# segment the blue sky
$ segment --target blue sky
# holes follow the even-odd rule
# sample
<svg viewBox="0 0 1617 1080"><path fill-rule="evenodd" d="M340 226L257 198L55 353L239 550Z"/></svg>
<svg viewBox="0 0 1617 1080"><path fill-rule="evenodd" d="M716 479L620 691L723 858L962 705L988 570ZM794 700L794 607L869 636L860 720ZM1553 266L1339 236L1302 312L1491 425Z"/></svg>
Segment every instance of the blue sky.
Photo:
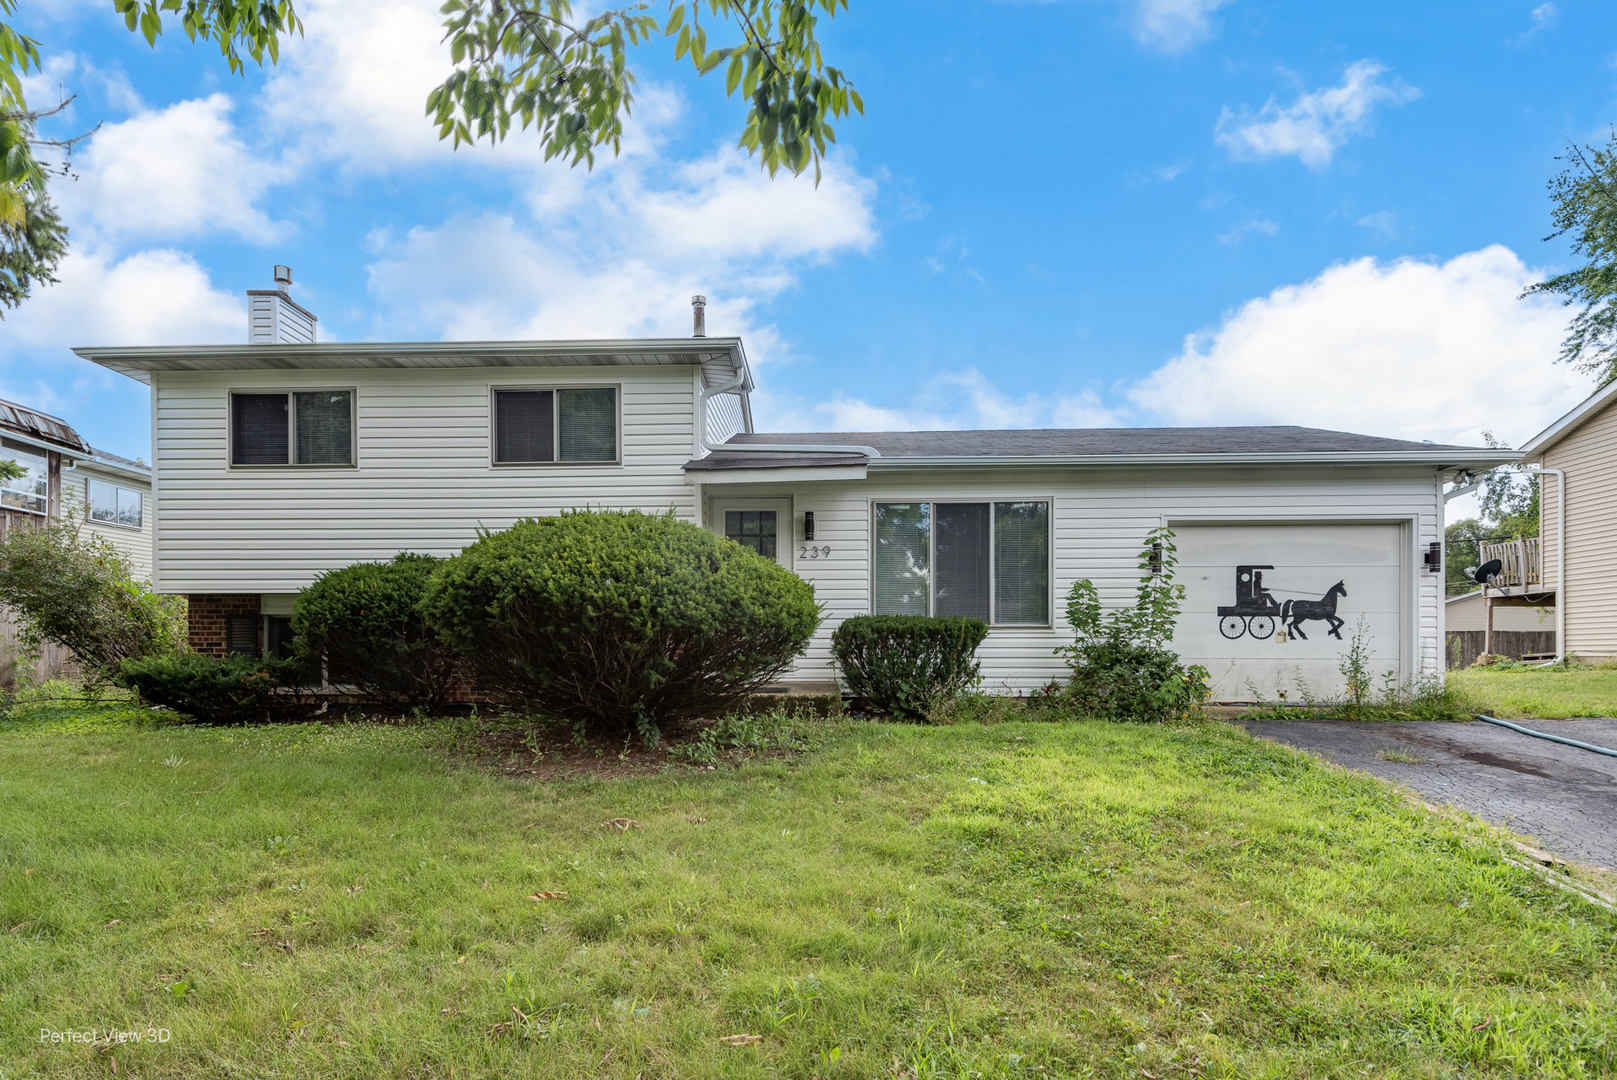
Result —
<svg viewBox="0 0 1617 1080"><path fill-rule="evenodd" d="M1550 241L1546 185L1565 139L1599 140L1617 117L1617 8L1592 2L1282 4L1255 0L1074 0L937 3L858 0L822 32L828 53L861 87L869 114L844 123L824 181L767 179L733 145L744 113L713 79L697 81L660 41L639 53L642 93L622 158L604 157L593 173L541 161L533 138L453 153L421 117L425 94L447 71L431 0L301 0L308 36L287 44L279 67L230 76L215 52L170 34L155 51L122 29L107 0L21 0L20 24L44 43L48 72L31 83L36 104L64 89L80 96L56 131L105 125L76 158L77 181L57 185L76 243L61 282L0 322L0 394L60 414L106 450L149 457L149 405L145 388L75 359L70 346L244 341L244 289L270 287L270 264L288 262L328 341L688 334L690 294L708 294L710 332L743 334L757 370L759 426L775 430L1288 422L1433 440L1526 439L1588 392L1589 380L1554 362L1566 311L1517 294L1569 258L1564 241Z"/></svg>

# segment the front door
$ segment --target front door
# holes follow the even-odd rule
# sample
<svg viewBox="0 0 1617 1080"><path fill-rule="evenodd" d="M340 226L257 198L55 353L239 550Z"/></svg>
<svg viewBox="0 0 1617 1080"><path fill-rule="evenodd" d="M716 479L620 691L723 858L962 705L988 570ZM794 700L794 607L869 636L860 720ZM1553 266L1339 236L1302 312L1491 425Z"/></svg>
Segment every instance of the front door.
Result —
<svg viewBox="0 0 1617 1080"><path fill-rule="evenodd" d="M792 564L791 553L795 533L789 500L785 499L714 500L712 528L715 532L789 568Z"/></svg>

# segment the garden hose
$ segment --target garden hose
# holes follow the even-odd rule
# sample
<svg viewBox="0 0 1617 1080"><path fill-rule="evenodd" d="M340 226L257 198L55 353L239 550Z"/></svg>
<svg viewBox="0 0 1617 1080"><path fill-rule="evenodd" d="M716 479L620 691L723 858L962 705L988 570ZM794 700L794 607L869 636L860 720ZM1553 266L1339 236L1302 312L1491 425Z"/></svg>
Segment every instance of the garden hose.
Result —
<svg viewBox="0 0 1617 1080"><path fill-rule="evenodd" d="M1476 719L1510 729L1534 737L1617 758L1617 750L1599 746L1519 726L1497 718L1479 714L1473 714Z"/></svg>

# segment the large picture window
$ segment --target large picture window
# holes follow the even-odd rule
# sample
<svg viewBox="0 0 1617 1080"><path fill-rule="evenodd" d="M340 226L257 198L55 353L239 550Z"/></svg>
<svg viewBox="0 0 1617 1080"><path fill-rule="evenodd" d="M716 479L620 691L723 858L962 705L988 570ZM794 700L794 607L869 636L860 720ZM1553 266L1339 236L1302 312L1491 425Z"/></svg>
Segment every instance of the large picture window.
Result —
<svg viewBox="0 0 1617 1080"><path fill-rule="evenodd" d="M573 463L614 463L618 460L617 391L613 387L595 388L494 390L493 408L494 463L498 464Z"/></svg>
<svg viewBox="0 0 1617 1080"><path fill-rule="evenodd" d="M138 529L143 525L143 493L138 490L122 487L106 481L89 478L88 485L89 518L92 522Z"/></svg>
<svg viewBox="0 0 1617 1080"><path fill-rule="evenodd" d="M21 477L0 479L0 507L43 515L48 513L49 483L48 461L43 454L7 444L0 448L0 460L11 461L27 472Z"/></svg>
<svg viewBox="0 0 1617 1080"><path fill-rule="evenodd" d="M1047 625L1050 621L1049 578L1050 538L1049 503L1044 501L940 502L876 503L874 510L874 613L879 615L970 616L998 625Z"/></svg>
<svg viewBox="0 0 1617 1080"><path fill-rule="evenodd" d="M320 390L271 393L234 393L230 394L231 421L231 464L238 466L273 465L352 465L354 461L353 393L349 390Z"/></svg>

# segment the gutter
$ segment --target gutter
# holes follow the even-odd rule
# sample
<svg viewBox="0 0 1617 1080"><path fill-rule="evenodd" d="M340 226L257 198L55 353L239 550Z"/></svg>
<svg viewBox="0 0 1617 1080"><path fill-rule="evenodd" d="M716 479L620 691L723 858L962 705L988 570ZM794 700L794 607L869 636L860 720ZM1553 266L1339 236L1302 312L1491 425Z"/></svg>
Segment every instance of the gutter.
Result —
<svg viewBox="0 0 1617 1080"><path fill-rule="evenodd" d="M1343 452L1268 452L1222 453L1040 455L946 455L888 457L879 464L882 468L1001 467L1020 468L1191 465L1274 465L1309 464L1332 465L1425 465L1440 468L1471 465L1490 468L1516 460L1515 456L1502 457L1496 452L1478 452L1473 456L1459 456L1452 451L1415 454L1393 451ZM751 451L767 448L754 444L729 444L726 449Z"/></svg>
<svg viewBox="0 0 1617 1080"><path fill-rule="evenodd" d="M1557 628L1557 655L1552 663L1564 662L1566 653L1565 628L1566 595L1565 590L1565 546L1566 480L1564 470L1541 467L1527 471L1535 475L1553 474L1558 481L1557 546L1557 579L1556 602ZM1525 597L1526 591L1525 584L1522 591Z"/></svg>
<svg viewBox="0 0 1617 1080"><path fill-rule="evenodd" d="M0 437L36 448L58 453L65 458L81 461L94 461L93 455L61 445L19 433L8 429L0 429ZM0 451L1 458L4 451Z"/></svg>

